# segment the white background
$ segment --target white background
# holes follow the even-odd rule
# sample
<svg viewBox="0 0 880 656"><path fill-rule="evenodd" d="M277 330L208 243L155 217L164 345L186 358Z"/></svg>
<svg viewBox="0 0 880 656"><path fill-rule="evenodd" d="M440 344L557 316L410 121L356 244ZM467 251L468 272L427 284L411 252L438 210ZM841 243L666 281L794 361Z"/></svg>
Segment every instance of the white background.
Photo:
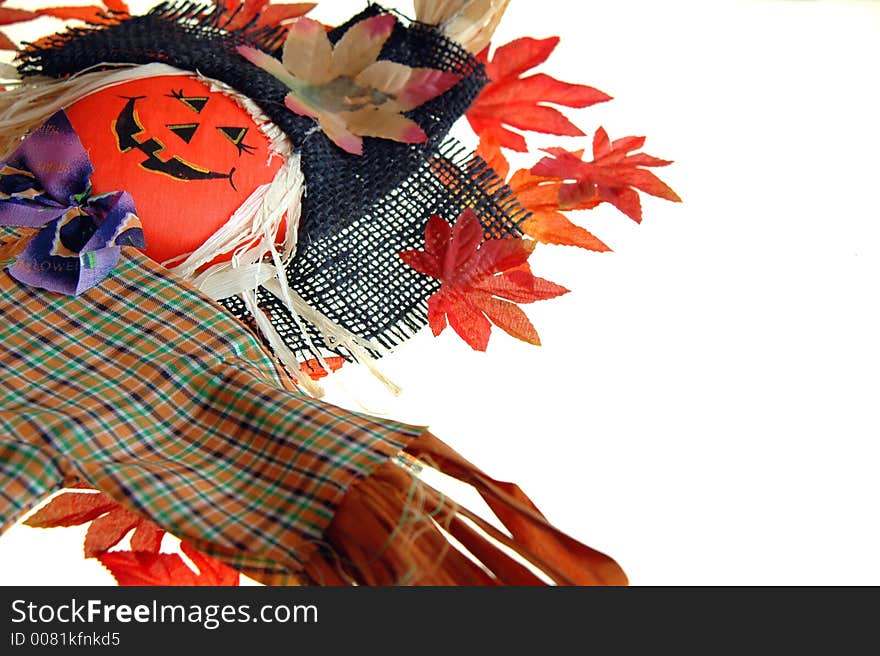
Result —
<svg viewBox="0 0 880 656"><path fill-rule="evenodd" d="M532 259L535 272L574 290L566 297L526 307L546 346L534 348L496 331L486 355L473 352L450 331L436 339L424 332L382 364L406 392L394 400L352 368L337 380L332 398L351 405L348 389L369 409L431 427L440 436L497 477L519 482L558 527L616 558L637 585L880 584L880 530L877 526L878 417L880 237L877 203L880 97L876 73L880 55L880 5L872 2L747 1L737 2L513 0L495 43L521 36L562 36L559 48L541 70L564 80L590 84L616 97L605 105L567 112L590 136L602 124L612 137L647 135L646 153L676 161L658 172L685 200L680 205L645 197L643 224L639 227L609 205L573 216L616 251L605 255L561 247L541 247ZM0 539L0 581L7 584L105 584L113 581L96 563L82 560L80 529L36 530L17 526ZM326 22L342 21L364 3L325 0L312 15ZM589 138L568 142L552 137L533 137L530 145L589 145ZM407 1L392 4L409 13Z"/></svg>

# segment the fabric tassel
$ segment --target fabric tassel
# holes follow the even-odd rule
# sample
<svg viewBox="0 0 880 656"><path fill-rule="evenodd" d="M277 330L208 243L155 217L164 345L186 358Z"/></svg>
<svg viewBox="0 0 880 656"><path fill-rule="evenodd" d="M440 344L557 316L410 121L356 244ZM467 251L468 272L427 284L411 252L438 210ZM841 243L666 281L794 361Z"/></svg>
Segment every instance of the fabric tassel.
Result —
<svg viewBox="0 0 880 656"><path fill-rule="evenodd" d="M551 525L518 486L494 480L427 431L407 448L407 453L441 472L474 486L509 532L509 536L468 509L460 507L394 462L381 465L372 475L354 485L344 497L325 535L326 545L307 562L305 574L309 583L324 585L514 585L519 586L546 585L548 581L558 585L627 585L627 576L613 559L574 540Z"/></svg>

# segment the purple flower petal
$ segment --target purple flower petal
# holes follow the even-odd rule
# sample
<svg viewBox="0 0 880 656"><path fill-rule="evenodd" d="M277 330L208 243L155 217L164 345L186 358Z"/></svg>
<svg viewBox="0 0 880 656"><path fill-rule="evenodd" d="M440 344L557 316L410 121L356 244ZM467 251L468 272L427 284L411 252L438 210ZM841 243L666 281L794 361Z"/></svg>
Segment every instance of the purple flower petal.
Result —
<svg viewBox="0 0 880 656"><path fill-rule="evenodd" d="M30 134L9 157L0 166L0 172L10 169L31 173L43 194L43 202L68 207L75 204L75 197L88 190L90 177L94 170L87 153L63 111L59 111L38 129Z"/></svg>
<svg viewBox="0 0 880 656"><path fill-rule="evenodd" d="M125 192L115 192L87 197L90 188L89 179L93 168L83 147L63 111L57 113L36 131L29 135L8 159L0 163L0 225L41 228L8 270L11 276L23 283L58 293L77 295L96 285L111 272L120 256L121 246L145 247L144 235L131 196Z"/></svg>

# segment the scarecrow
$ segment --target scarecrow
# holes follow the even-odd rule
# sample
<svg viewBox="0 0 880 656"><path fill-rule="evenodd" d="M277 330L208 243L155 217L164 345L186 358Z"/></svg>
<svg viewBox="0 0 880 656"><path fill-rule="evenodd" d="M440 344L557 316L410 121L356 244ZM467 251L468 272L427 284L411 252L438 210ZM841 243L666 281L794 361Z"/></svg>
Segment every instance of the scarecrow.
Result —
<svg viewBox="0 0 880 656"><path fill-rule="evenodd" d="M501 147L519 149L518 136L492 117L492 107L512 102L513 87L491 89L505 76L515 81L556 44L530 40L490 62L485 51L507 1L416 2L415 21L373 5L333 30L302 16L310 5L164 4L135 17L118 1L87 17L89 24L32 42L17 55L17 79L0 97L0 310L0 369L0 531L53 492L72 487L27 520L43 527L90 522L85 555L99 557L121 584L203 584L235 582L239 571L267 584L425 584L442 585L623 584L627 580L615 561L555 530L516 485L495 481L424 428L350 412L321 401L318 379L347 361L378 371L377 359L428 323L436 335L448 325L474 348L485 349L492 325L534 344L538 334L518 306L568 291L533 274L527 261L537 241L608 249L557 211L612 203L632 214L634 188L678 199L643 167L669 163L630 152L642 144L596 134L593 164L561 148L509 180ZM429 466L476 487L508 532L436 492L418 477ZM609 99L599 91L542 77L548 100L576 107ZM446 134L464 112L481 136L479 156L471 155ZM178 537L200 573L158 548L165 532ZM609 173L615 165L640 172L623 185ZM111 551L133 529L129 550Z"/></svg>

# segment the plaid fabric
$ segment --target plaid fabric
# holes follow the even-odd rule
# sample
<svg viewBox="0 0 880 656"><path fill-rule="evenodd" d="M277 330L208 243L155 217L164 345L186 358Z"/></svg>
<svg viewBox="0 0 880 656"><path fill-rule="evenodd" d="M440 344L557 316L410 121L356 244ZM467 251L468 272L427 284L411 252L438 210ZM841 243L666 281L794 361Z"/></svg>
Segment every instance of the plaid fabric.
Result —
<svg viewBox="0 0 880 656"><path fill-rule="evenodd" d="M47 494L78 477L174 534L243 571L274 576L297 572L310 549L320 540L347 488L420 434L420 428L355 414L298 394L265 350L243 325L189 287L167 276L166 270L131 249L125 249L118 266L102 284L77 297L55 295L17 283L3 270L0 276L0 532Z"/></svg>

